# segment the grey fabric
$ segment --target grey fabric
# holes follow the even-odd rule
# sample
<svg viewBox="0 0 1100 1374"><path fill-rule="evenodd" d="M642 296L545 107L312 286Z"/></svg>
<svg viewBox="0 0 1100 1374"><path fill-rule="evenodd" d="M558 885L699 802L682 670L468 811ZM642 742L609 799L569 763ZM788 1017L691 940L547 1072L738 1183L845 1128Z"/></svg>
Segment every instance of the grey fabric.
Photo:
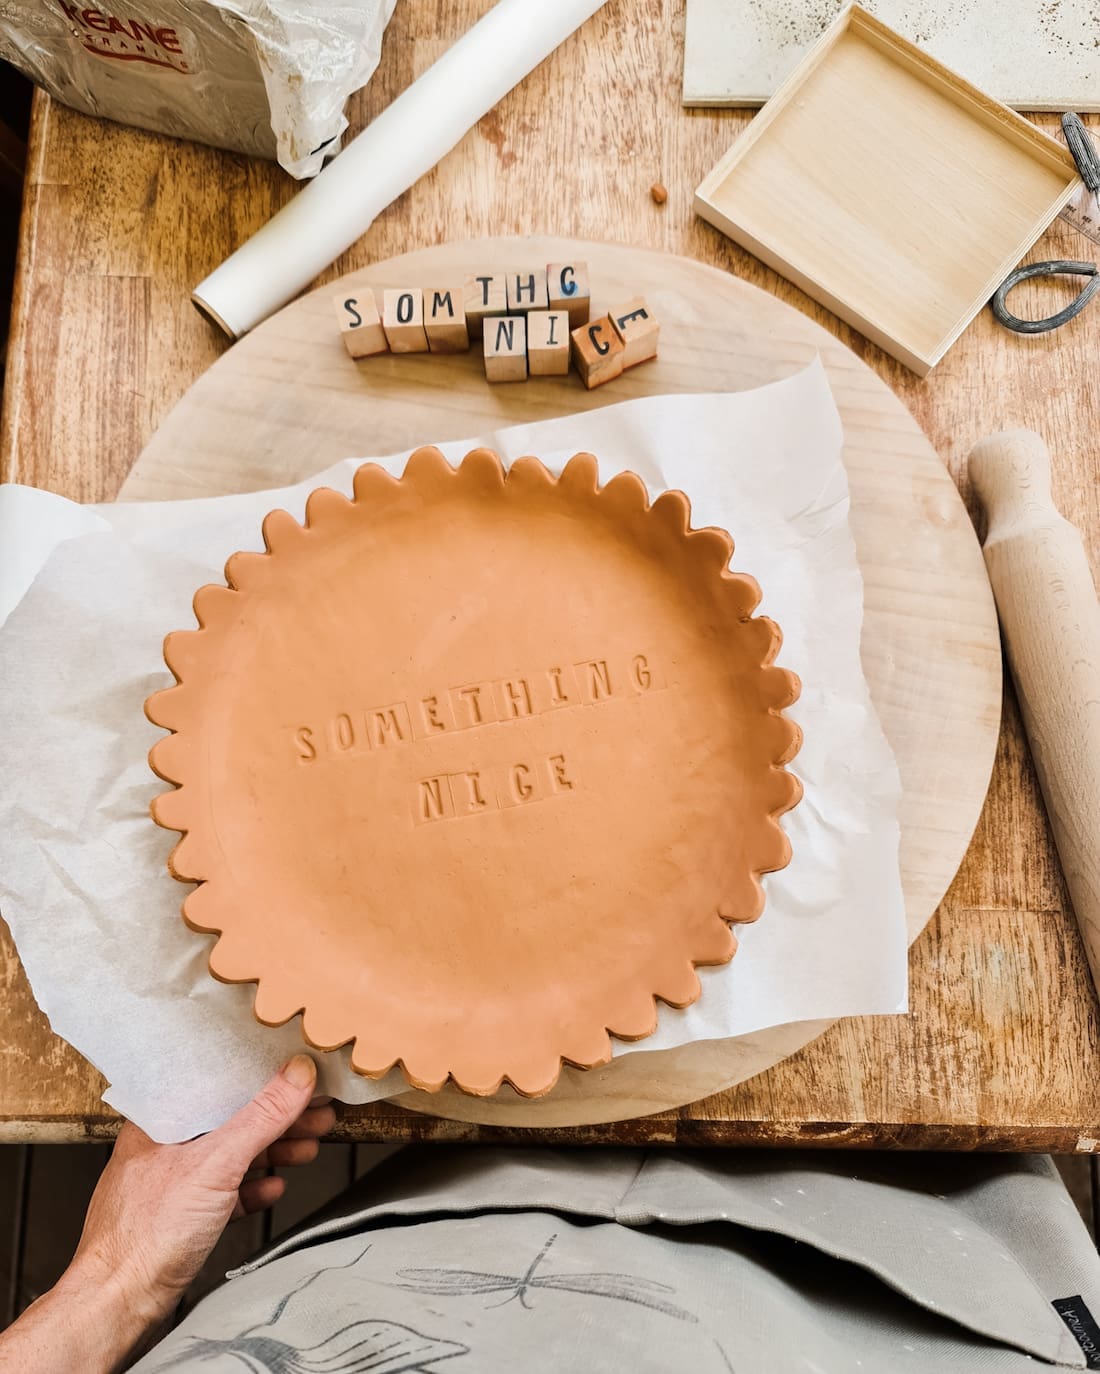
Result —
<svg viewBox="0 0 1100 1374"><path fill-rule="evenodd" d="M1084 1369L1083 1350L1050 1304L1075 1295L1100 1314L1100 1262L1053 1166L1044 1158L510 1150L477 1149L407 1151L342 1198L330 1214L280 1243L206 1300L136 1369L275 1370L295 1374L436 1369L559 1371L566 1363L582 1370L799 1371L830 1373L1035 1370L1037 1362Z"/></svg>

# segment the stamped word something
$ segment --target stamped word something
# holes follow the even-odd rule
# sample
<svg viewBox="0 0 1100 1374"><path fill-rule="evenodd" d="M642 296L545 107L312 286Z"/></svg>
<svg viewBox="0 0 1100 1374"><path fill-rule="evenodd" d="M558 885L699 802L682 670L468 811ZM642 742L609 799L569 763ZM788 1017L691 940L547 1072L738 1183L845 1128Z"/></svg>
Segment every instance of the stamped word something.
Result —
<svg viewBox="0 0 1100 1374"><path fill-rule="evenodd" d="M382 705L339 712L322 722L297 726L293 732L294 756L300 766L313 767L321 760L394 750L448 735L493 727L498 729L574 707L581 708L656 691L663 687L647 654L583 660L498 679L467 683ZM509 762L412 779L409 803L414 824L452 820L528 805L573 793L577 783L564 752L532 754L519 745Z"/></svg>
<svg viewBox="0 0 1100 1374"><path fill-rule="evenodd" d="M466 683L405 700L335 713L324 721L294 726L292 738L295 759L302 765L311 765L322 759L396 747L495 724L507 724L566 708L598 704L613 698L641 694L662 686L648 655L636 654L617 659L599 657L500 679Z"/></svg>

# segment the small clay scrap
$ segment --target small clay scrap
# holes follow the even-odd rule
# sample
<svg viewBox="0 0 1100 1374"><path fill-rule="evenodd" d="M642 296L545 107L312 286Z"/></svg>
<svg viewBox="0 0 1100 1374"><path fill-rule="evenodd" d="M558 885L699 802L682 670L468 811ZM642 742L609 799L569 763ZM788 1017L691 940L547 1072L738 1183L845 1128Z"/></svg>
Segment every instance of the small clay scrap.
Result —
<svg viewBox="0 0 1100 1374"><path fill-rule="evenodd" d="M223 981L255 984L255 1017L273 1027L300 1015L305 1042L324 1052L349 1044L352 1067L374 1079L399 1066L412 1086L434 1091L451 1079L465 1092L487 1096L506 1082L528 1097L549 1092L565 1062L585 1069L609 1062L612 1036L638 1040L656 1029L658 1001L682 1008L701 995L696 967L726 963L737 948L730 924L757 919L765 902L759 876L787 864L790 850L778 818L798 802L801 785L785 768L800 744L799 728L782 713L798 697L798 679L773 663L781 637L773 622L753 615L761 593L751 577L729 572L733 540L719 528L691 530L688 498L672 490L652 501L640 477L624 472L601 487L595 457L577 454L557 478L532 456L505 468L493 452L475 449L454 469L436 449L417 450L399 480L371 463L356 472L353 498L322 488L309 495L304 525L278 509L263 521L264 553L235 553L223 583L199 588L194 603L198 627L168 635L164 657L178 684L149 697L146 714L168 732L151 750L152 769L171 786L152 805L156 823L182 834L168 861L173 876L193 886L182 900L187 924L218 937L210 952L210 972Z"/></svg>

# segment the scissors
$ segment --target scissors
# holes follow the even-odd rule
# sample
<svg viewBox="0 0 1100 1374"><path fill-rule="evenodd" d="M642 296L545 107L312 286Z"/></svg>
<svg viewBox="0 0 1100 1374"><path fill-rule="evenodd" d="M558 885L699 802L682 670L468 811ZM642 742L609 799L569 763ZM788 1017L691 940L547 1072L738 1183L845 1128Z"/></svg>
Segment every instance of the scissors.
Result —
<svg viewBox="0 0 1100 1374"><path fill-rule="evenodd" d="M1003 326L1017 333L1028 335L1042 334L1058 328L1077 316L1100 290L1100 267L1096 263L1068 260L1051 260L1031 264L1015 269L998 288L991 301L993 315ZM1060 275L1078 275L1089 279L1075 299L1059 312L1040 320L1025 320L1009 311L1006 301L1008 293L1023 281L1038 277L1051 277ZM1100 194L1100 154L1077 115L1067 112L1062 119L1062 125L1069 148L1087 189L1094 195Z"/></svg>

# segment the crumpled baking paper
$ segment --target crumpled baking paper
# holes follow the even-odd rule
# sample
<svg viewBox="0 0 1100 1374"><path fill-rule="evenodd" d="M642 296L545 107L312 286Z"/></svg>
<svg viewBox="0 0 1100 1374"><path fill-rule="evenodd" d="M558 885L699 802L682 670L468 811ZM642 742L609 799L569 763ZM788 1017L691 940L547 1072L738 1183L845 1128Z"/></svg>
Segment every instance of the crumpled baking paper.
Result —
<svg viewBox="0 0 1100 1374"><path fill-rule="evenodd" d="M180 1140L215 1126L246 1101L287 1056L303 1047L298 1019L279 1029L261 1027L251 1015L253 986L220 984L206 971L210 938L189 931L179 914L186 888L168 875L165 858L178 837L153 825L148 804L165 785L148 770L147 751L161 733L142 714L145 696L173 682L160 653L166 631L194 626L191 597L237 549L262 549L261 518L277 506L302 519L307 493L323 483L349 493L357 460L349 460L293 488L202 500L84 507L25 487L0 488L0 642L0 900L37 998L55 1030L96 1064L111 1083L104 1099L159 1140ZM440 446L453 463L477 443L492 446L507 460L533 452L556 471L578 449L596 452L603 481L628 467L645 479L652 497L673 486L690 495L694 526L719 525L735 537L734 569L752 573L763 586L762 611L777 620L785 636L778 662L802 676L802 696L790 714L804 727L804 745L793 766L806 788L801 804L782 821L794 847L790 867L766 878L767 905L760 923L739 929L740 952L728 967L700 970L704 995L684 1011L661 1007L657 1034L636 1044L615 1044L616 1055L750 1033L785 1022L904 1010L907 938L898 863L900 779L861 670L862 583L849 526L841 426L823 370L818 363L788 380L748 393L650 397ZM377 1082L354 1074L341 1051L319 1055L320 1090L352 1103L391 1095L407 1086L397 1071ZM403 454L380 460L394 474L403 470Z"/></svg>

